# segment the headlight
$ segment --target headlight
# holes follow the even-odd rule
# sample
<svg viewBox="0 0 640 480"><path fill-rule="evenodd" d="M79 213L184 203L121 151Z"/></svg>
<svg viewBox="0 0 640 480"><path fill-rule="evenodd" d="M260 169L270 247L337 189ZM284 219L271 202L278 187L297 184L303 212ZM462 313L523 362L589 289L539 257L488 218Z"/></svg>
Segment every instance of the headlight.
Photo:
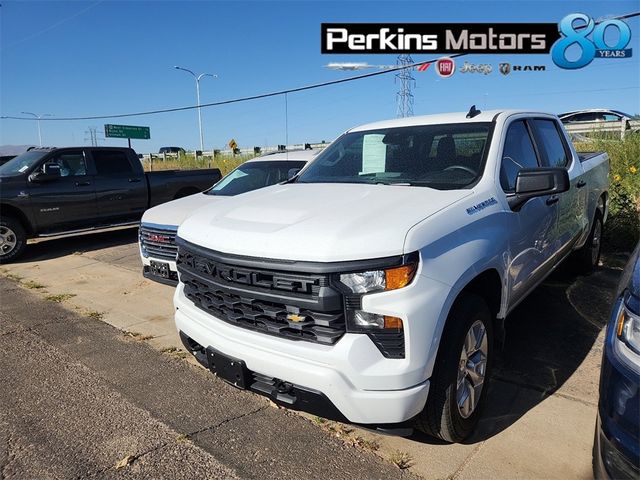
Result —
<svg viewBox="0 0 640 480"><path fill-rule="evenodd" d="M387 269L344 274L340 274L340 282L350 289L352 293L362 294L402 288L410 284L415 275L417 265L414 263Z"/></svg>
<svg viewBox="0 0 640 480"><path fill-rule="evenodd" d="M617 316L616 325L616 335L620 341L624 342L628 347L636 353L640 354L640 317L631 311L628 307L625 302L622 302Z"/></svg>

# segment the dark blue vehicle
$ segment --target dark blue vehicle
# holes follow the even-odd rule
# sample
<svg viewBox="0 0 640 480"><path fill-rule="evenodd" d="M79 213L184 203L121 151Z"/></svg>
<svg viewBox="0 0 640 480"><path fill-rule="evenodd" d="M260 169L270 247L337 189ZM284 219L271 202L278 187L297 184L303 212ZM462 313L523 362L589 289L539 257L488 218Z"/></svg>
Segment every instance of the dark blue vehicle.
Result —
<svg viewBox="0 0 640 480"><path fill-rule="evenodd" d="M600 395L593 453L594 475L596 479L640 479L640 287L640 245L637 246L624 271L617 294L611 318L607 327L600 382Z"/></svg>

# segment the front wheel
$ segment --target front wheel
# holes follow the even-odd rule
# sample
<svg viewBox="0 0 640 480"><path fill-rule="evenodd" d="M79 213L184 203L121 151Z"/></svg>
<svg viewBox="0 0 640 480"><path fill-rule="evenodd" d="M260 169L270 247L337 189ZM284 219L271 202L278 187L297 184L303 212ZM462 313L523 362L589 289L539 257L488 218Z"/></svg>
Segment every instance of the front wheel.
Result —
<svg viewBox="0 0 640 480"><path fill-rule="evenodd" d="M20 256L26 247L27 240L25 231L21 223L12 217L2 217L0 220L0 264L11 262Z"/></svg>
<svg viewBox="0 0 640 480"><path fill-rule="evenodd" d="M441 341L431 381L430 389L425 407L415 420L415 425L418 430L448 442L460 442L470 435L478 422L486 394L492 361L493 349L493 326L490 312L485 301L480 296L473 294L463 294L455 303L447 320Z"/></svg>

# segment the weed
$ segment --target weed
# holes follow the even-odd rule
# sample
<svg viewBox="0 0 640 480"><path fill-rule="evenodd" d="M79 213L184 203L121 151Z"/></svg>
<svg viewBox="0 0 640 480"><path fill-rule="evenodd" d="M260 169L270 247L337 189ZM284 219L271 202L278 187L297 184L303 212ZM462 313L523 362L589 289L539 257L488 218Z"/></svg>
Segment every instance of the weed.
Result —
<svg viewBox="0 0 640 480"><path fill-rule="evenodd" d="M64 293L60 294L52 294L45 296L45 299L56 303L61 303L71 298L77 296L74 294L67 293Z"/></svg>
<svg viewBox="0 0 640 480"><path fill-rule="evenodd" d="M86 316L92 319L97 320L102 320L105 314L105 312L92 311L88 311L86 314Z"/></svg>
<svg viewBox="0 0 640 480"><path fill-rule="evenodd" d="M413 458L408 454L399 450L396 450L390 455L389 460L401 470L410 468L413 464Z"/></svg>
<svg viewBox="0 0 640 480"><path fill-rule="evenodd" d="M27 288L32 289L42 289L46 287L46 286L42 284L32 280L28 280L24 282L23 281L22 285Z"/></svg>
<svg viewBox="0 0 640 480"><path fill-rule="evenodd" d="M162 348L161 352L177 358L182 359L187 358L190 354L178 348L174 347L168 347L163 349Z"/></svg>
<svg viewBox="0 0 640 480"><path fill-rule="evenodd" d="M152 335L144 335L138 332L135 332L125 331L123 332L124 336L129 337L137 341L145 341L154 338L154 336Z"/></svg>
<svg viewBox="0 0 640 480"><path fill-rule="evenodd" d="M355 436L350 438L350 442L353 446L372 451L377 451L380 447L378 442L374 439L367 439L360 436Z"/></svg>
<svg viewBox="0 0 640 480"><path fill-rule="evenodd" d="M640 134L636 133L627 134L624 139L594 138L586 142L580 142L575 144L577 151L605 151L609 155L611 172L609 193L610 205L610 215L603 234L603 247L608 251L631 251L640 238Z"/></svg>
<svg viewBox="0 0 640 480"><path fill-rule="evenodd" d="M11 280L19 283L20 282L23 280L23 277L19 275L11 273L5 271L5 277Z"/></svg>
<svg viewBox="0 0 640 480"><path fill-rule="evenodd" d="M179 434L176 438L176 442L179 443L189 442L190 440L190 438L188 434Z"/></svg>

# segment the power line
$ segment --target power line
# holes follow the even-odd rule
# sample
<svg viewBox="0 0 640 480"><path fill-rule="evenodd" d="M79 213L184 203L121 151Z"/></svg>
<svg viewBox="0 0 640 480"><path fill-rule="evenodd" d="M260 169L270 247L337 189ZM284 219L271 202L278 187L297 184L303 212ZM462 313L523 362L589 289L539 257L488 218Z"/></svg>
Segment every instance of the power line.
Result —
<svg viewBox="0 0 640 480"><path fill-rule="evenodd" d="M403 65L379 71L367 73L330 81L307 85L299 87L272 92L204 104L153 110L140 112L120 114L77 117L61 117L43 118L42 121L68 121L91 120L132 117L191 110L201 107L202 108L218 106L272 97L286 94L314 89L373 77L399 71L405 69L411 69L422 65L434 63L438 60L436 59ZM627 14L608 18L601 21L615 19L625 19L640 16L640 11ZM1 119L26 120L34 120L30 118L11 116L2 116ZM447 55L451 58L455 58L467 55L467 53ZM603 22L594 22L597 24Z"/></svg>
<svg viewBox="0 0 640 480"><path fill-rule="evenodd" d="M434 63L437 59L416 63L406 66L400 66L374 72L313 84L267 93L208 103L199 105L203 108L224 105L259 99L283 95L286 93L291 93L309 90L362 79L381 75L407 68L414 68L420 65ZM78 117L55 117L55 120L62 121L70 121L89 120L131 117L190 110L198 108L197 104L189 106L178 107L131 113L107 115ZM11 116L4 116L1 118L19 120L32 120L28 118ZM449 55L450 58L466 55L464 52L459 54Z"/></svg>

